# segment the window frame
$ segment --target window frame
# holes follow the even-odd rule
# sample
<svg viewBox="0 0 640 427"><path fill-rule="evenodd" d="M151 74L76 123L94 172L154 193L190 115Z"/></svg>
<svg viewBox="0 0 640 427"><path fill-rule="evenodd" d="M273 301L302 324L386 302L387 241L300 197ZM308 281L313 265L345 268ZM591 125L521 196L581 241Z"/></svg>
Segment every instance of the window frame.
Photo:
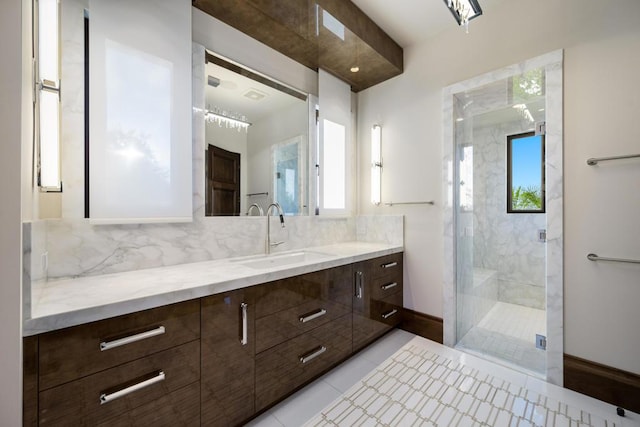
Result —
<svg viewBox="0 0 640 427"><path fill-rule="evenodd" d="M506 184L507 202L507 214L542 214L546 213L546 192L545 155L545 134L537 134L533 131L509 135L507 137L507 180ZM541 192L541 209L513 209L512 205L513 183L512 184L513 166L512 149L513 141L519 139L532 137L533 136L539 136L541 149L540 148L541 180L540 184Z"/></svg>

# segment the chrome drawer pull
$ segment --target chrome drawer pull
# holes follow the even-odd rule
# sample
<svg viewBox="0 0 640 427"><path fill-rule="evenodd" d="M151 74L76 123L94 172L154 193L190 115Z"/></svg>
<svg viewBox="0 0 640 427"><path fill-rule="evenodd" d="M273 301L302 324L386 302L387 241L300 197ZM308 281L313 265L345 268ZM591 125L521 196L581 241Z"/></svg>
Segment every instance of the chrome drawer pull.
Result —
<svg viewBox="0 0 640 427"><path fill-rule="evenodd" d="M386 269L387 268L391 268L396 266L399 264L396 262L390 262L392 263L381 264L381 267Z"/></svg>
<svg viewBox="0 0 640 427"><path fill-rule="evenodd" d="M240 306L241 307L242 325L242 336L240 341L242 346L243 345L247 345L248 341L248 321L247 314L248 304L243 302Z"/></svg>
<svg viewBox="0 0 640 427"><path fill-rule="evenodd" d="M382 290L386 290L391 289L397 286L399 284L396 282L392 282L394 283L385 284L387 285L382 285L381 288Z"/></svg>
<svg viewBox="0 0 640 427"><path fill-rule="evenodd" d="M159 371L155 377L149 379L125 388L116 392L108 394L102 393L99 399L101 405L105 404L117 399L125 396L131 393L142 389L157 383L165 380L165 375L163 371Z"/></svg>
<svg viewBox="0 0 640 427"><path fill-rule="evenodd" d="M319 346L319 347L313 350L309 353L305 355L299 357L300 362L304 364L314 359L319 356L327 350L327 348L323 346Z"/></svg>
<svg viewBox="0 0 640 427"><path fill-rule="evenodd" d="M164 325L159 327L148 331L111 341L104 341L100 343L100 350L104 351L125 345L156 336L160 335L165 333L165 329Z"/></svg>
<svg viewBox="0 0 640 427"><path fill-rule="evenodd" d="M325 315L327 314L327 310L322 308L318 309L315 313L304 316L299 317L299 321L303 323L310 321Z"/></svg>
<svg viewBox="0 0 640 427"><path fill-rule="evenodd" d="M398 310L396 309L394 309L387 313L383 314L382 313L382 318L385 319L387 319L392 316L396 314Z"/></svg>

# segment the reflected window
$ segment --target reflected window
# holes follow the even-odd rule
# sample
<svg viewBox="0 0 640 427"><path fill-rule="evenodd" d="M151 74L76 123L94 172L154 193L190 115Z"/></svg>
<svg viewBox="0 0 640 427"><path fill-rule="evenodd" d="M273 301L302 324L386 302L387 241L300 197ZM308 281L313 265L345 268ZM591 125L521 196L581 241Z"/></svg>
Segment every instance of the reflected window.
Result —
<svg viewBox="0 0 640 427"><path fill-rule="evenodd" d="M322 178L323 182L323 192L322 209L328 209L342 210L346 209L346 130L345 126L325 119L323 125L324 126L322 162L323 168Z"/></svg>
<svg viewBox="0 0 640 427"><path fill-rule="evenodd" d="M545 147L543 135L536 135L532 132L507 136L507 213L545 213Z"/></svg>

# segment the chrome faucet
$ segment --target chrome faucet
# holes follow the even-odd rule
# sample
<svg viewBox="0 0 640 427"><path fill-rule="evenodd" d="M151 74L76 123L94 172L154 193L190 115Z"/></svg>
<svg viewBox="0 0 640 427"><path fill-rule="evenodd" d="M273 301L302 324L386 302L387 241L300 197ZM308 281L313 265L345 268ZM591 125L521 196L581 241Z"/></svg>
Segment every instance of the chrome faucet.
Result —
<svg viewBox="0 0 640 427"><path fill-rule="evenodd" d="M257 209L258 211L259 216L263 216L264 214L264 212L261 206L256 203L254 203L249 206L249 207L246 214L248 216L250 215L253 208Z"/></svg>
<svg viewBox="0 0 640 427"><path fill-rule="evenodd" d="M271 203L267 209L266 213L267 223L267 231L265 245L265 253L270 254L271 247L279 245L284 243L284 241L275 242L271 243L270 230L270 214L272 208L276 208L278 211L281 227L285 229L284 218L284 214L282 209L278 202L274 202L276 203Z"/></svg>

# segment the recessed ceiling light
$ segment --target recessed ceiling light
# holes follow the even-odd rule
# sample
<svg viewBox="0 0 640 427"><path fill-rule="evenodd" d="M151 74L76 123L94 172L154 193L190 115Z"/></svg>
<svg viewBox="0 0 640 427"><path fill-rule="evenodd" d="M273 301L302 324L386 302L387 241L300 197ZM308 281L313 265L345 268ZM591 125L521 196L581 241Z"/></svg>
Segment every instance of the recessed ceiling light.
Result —
<svg viewBox="0 0 640 427"><path fill-rule="evenodd" d="M245 97L255 101L259 101L268 96L267 94L263 92L253 88L252 88L248 90L242 95Z"/></svg>
<svg viewBox="0 0 640 427"><path fill-rule="evenodd" d="M456 122L460 122L464 121L464 118L460 117L456 119Z"/></svg>
<svg viewBox="0 0 640 427"><path fill-rule="evenodd" d="M355 73L359 72L360 68L358 66L355 66L351 67L350 71L353 73Z"/></svg>

